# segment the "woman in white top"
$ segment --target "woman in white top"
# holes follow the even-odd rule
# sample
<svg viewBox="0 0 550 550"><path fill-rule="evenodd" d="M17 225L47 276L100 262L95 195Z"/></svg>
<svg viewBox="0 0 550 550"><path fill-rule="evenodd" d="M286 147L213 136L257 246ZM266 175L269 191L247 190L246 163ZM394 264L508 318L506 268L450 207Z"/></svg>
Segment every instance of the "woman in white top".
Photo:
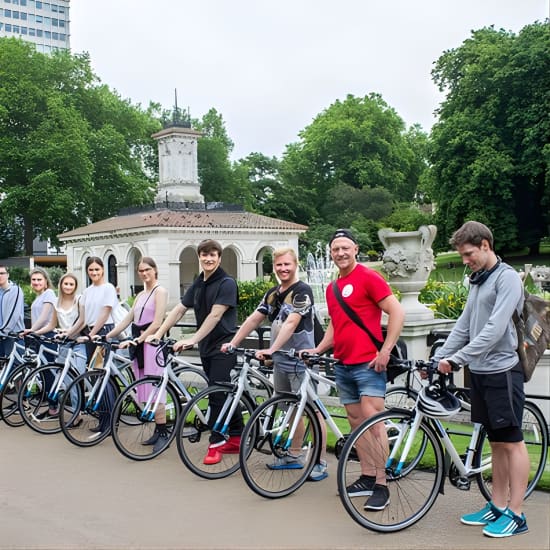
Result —
<svg viewBox="0 0 550 550"><path fill-rule="evenodd" d="M36 331L36 334L48 334L58 328L60 333L64 333L70 329L77 321L79 316L79 309L80 295L77 294L78 282L76 276L70 273L66 273L60 279L58 287L58 297L54 305L53 314L49 323L42 328ZM75 352L73 364L81 374L85 371L86 365L86 350L84 344L76 344L72 350ZM57 400L48 399L49 405L48 416L57 416L58 408ZM64 361L66 357L63 346L59 346L59 354L56 361L59 363ZM45 374L46 384L51 385L47 371ZM53 374L50 381L53 382Z"/></svg>
<svg viewBox="0 0 550 550"><path fill-rule="evenodd" d="M54 307L57 300L56 296L52 288L52 284L48 274L43 268L34 268L30 274L31 286L36 295L36 297L31 305L31 327L25 330L21 333L23 336L30 333L37 333L52 338L55 334L53 331L53 327L49 328L54 314ZM57 404L49 401L49 408L36 416L40 420L50 417L55 417L58 415ZM45 373L45 382L48 389L53 382L53 375ZM46 349L58 350L56 344L45 344ZM56 355L47 354L47 358L53 361ZM41 330L47 328L49 330Z"/></svg>
<svg viewBox="0 0 550 550"><path fill-rule="evenodd" d="M92 283L85 290L80 301L78 321L65 334L70 338L74 338L81 330L85 336L78 339L86 343L87 356L90 359L96 347L92 341L95 335L103 336L113 329L114 325L112 316L112 312L118 304L118 300L115 287L110 283L105 281L105 274L103 261L99 257L91 256L86 260L86 271Z"/></svg>
<svg viewBox="0 0 550 550"><path fill-rule="evenodd" d="M66 333L66 337L73 338L82 331L85 336L79 336L77 340L86 344L88 362L95 351L96 345L93 341L94 336L104 336L114 328L112 312L118 304L116 289L111 283L105 281L105 273L103 261L98 257L92 256L86 259L86 270L91 283L84 291L80 301L78 321ZM109 429L110 425L110 414L102 413L99 416L99 425L89 429L98 435ZM114 392L108 383L104 396L106 409L110 410L114 404L115 398Z"/></svg>
<svg viewBox="0 0 550 550"><path fill-rule="evenodd" d="M78 285L78 281L75 275L71 273L66 273L60 278L58 288L58 296L50 322L36 333L43 334L56 329L62 334L70 330L76 323L79 317L79 307L81 295L77 293ZM86 364L86 360L81 360L76 358L74 365L80 373L84 372ZM78 344L74 347L74 351L81 355L85 354L85 348L84 344ZM64 360L60 350L60 357L58 357L58 362Z"/></svg>

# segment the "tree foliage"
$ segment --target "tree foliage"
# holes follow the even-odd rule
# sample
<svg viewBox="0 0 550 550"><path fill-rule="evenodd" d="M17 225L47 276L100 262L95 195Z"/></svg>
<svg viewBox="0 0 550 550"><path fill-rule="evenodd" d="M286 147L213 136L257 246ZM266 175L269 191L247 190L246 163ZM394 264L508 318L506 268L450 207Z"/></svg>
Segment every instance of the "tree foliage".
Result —
<svg viewBox="0 0 550 550"><path fill-rule="evenodd" d="M312 123L300 133L300 141L287 147L282 163L283 184L299 190L312 190L312 202L303 217L295 220L307 224L313 216L326 213L325 204L330 208L331 202L338 194L338 188L362 190L385 189L395 200L404 201L414 198L420 175L425 168L425 162L422 156L425 143L421 138L422 133L418 127L407 132L403 121L392 108L388 106L378 94L370 94L360 99L349 94L343 102L338 100L317 116Z"/></svg>
<svg viewBox="0 0 550 550"><path fill-rule="evenodd" d="M47 55L36 52L34 46L20 40L0 38L0 178L2 197L0 212L1 218L19 220L24 234L24 248L27 254L32 254L32 241L37 236L57 243L57 234L72 228L113 215L122 207L148 202L152 195L156 148L149 135L158 128L158 122L148 113L124 100L100 83L92 71L87 54L72 55L65 51Z"/></svg>
<svg viewBox="0 0 550 550"><path fill-rule="evenodd" d="M447 51L438 60L432 74L441 91L447 92L439 112L439 119L432 131L430 147L431 172L426 188L437 206L436 222L439 229L439 242L445 241L453 231L468 219L478 219L493 228L499 249L508 250L527 246L536 253L541 237L548 235L550 198L550 117L550 27L546 24L536 23L523 28L519 34L487 28L476 31L459 48Z"/></svg>

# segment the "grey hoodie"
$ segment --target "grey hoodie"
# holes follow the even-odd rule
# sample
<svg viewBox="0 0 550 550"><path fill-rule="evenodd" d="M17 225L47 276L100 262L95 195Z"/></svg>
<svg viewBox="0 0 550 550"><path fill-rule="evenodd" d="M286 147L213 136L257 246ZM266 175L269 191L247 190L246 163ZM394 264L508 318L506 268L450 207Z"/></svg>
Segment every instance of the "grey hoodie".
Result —
<svg viewBox="0 0 550 550"><path fill-rule="evenodd" d="M14 283L10 282L8 288L5 290L1 304L2 312L2 324L0 327L0 331L5 333L12 332L21 332L24 328L24 294L20 287Z"/></svg>
<svg viewBox="0 0 550 550"><path fill-rule="evenodd" d="M444 345L435 352L434 360L449 359L460 365L468 365L472 372L480 374L497 373L506 371L514 367L519 361L517 350L517 335L512 318L514 311L522 312L524 295L522 282L516 271L506 263L501 263L482 285L470 285L469 295L463 312L457 321Z"/></svg>

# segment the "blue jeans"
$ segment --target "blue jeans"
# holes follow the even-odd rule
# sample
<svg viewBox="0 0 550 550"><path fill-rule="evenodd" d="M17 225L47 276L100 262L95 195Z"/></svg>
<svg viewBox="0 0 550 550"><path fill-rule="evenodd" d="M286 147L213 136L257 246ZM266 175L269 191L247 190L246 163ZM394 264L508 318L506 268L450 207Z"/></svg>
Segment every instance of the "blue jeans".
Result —
<svg viewBox="0 0 550 550"><path fill-rule="evenodd" d="M386 372L384 371L378 373L373 368L369 368L367 363L353 365L345 365L339 364L335 365L335 380L341 403L345 405L360 402L362 396L377 397L385 398L386 388Z"/></svg>

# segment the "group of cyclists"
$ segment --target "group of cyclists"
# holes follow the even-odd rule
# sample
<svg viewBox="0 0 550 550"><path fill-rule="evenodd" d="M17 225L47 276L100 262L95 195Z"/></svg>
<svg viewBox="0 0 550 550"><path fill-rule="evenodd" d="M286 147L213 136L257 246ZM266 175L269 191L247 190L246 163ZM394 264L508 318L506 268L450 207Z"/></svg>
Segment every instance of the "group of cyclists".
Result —
<svg viewBox="0 0 550 550"><path fill-rule="evenodd" d="M352 431L369 418L384 410L388 363L404 324L405 312L384 278L374 270L357 262L358 242L351 231L339 228L329 241L330 254L338 271L338 277L326 290L329 319L323 339L315 344L313 295L310 286L298 279L298 258L290 246L273 251L273 269L279 282L267 291L257 308L237 329L238 285L221 267L222 246L211 238L198 243L197 251L201 272L175 307L166 315L168 292L158 284L158 268L153 258L142 257L136 269L144 287L123 319L115 325L113 313L118 304L116 288L106 280L103 260L93 256L85 261L90 284L80 295L77 278L68 272L60 279L57 297L46 271L38 267L31 271L31 285L36 297L31 306L31 327L23 327L23 294L18 286L9 282L7 267L0 265L0 333L36 334L76 340L88 361L94 353L98 336L113 340L129 328L132 336L119 345L129 349L135 378L162 373L157 352L158 343L191 307L196 317L196 330L173 345L174 352L197 348L209 384L230 382L237 358L229 352L267 320L271 325L269 347L256 352L258 360L273 359L275 392L298 392L307 366L305 361L288 359L290 349L310 354L323 354L331 351L340 362L333 368L339 396ZM491 230L478 222L468 222L454 234L451 241L472 271L470 295L464 312L444 346L437 351L440 372L447 373L453 364L469 364L472 375L472 418L486 427L493 455L493 498L482 510L462 517L463 524L482 526L485 536L502 537L527 532L527 524L521 508L529 470L521 435L521 423L524 395L512 324L512 312L521 308L523 295L520 277L495 255ZM390 494L384 464L370 459L368 444L356 446L362 474L346 489L349 496L366 497L364 509L375 513L389 506ZM225 454L240 453L242 421L238 414L224 436L212 430L204 465L218 464ZM162 407L155 412L155 432L142 445L152 445L154 452L167 444L166 414ZM267 467L277 470L304 468L301 448L291 448ZM321 454L308 479L319 482L327 477L326 434L323 430ZM43 419L59 416L58 403L51 401L42 413ZM10 339L0 339L0 356L10 355ZM210 400L213 419L223 404ZM85 359L78 364L79 372L85 372ZM381 327L382 313L386 315L385 331ZM145 403L146 394L137 397Z"/></svg>

